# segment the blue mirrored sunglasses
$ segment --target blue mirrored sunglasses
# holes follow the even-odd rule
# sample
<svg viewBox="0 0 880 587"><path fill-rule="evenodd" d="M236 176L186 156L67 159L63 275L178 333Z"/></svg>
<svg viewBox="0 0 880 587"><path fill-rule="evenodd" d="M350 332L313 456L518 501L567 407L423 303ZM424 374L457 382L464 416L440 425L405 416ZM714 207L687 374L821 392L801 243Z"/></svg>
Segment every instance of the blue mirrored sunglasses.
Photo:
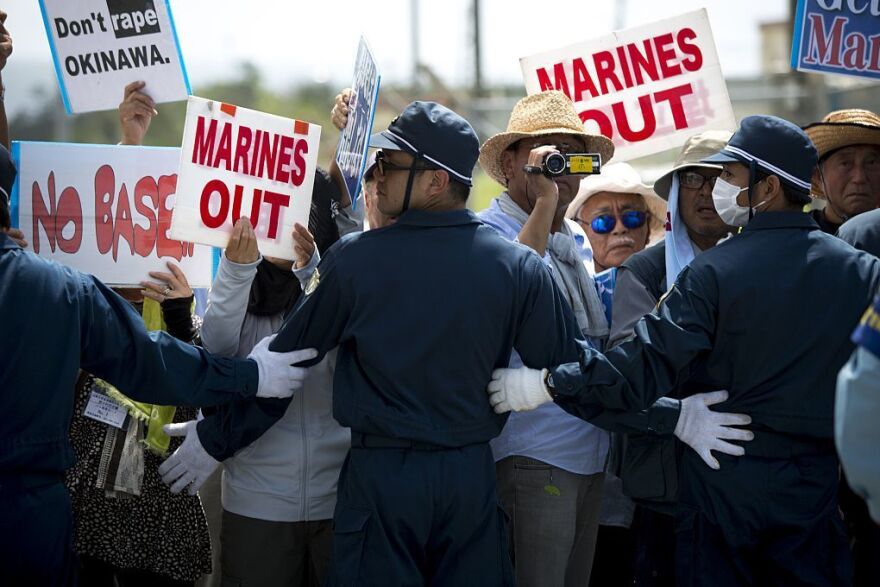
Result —
<svg viewBox="0 0 880 587"><path fill-rule="evenodd" d="M616 225L617 217L611 214L604 214L593 218L589 225L593 231L598 234L606 234L611 232ZM647 213L643 211L633 210L622 212L620 219L624 227L628 229L635 229L644 225L647 220Z"/></svg>

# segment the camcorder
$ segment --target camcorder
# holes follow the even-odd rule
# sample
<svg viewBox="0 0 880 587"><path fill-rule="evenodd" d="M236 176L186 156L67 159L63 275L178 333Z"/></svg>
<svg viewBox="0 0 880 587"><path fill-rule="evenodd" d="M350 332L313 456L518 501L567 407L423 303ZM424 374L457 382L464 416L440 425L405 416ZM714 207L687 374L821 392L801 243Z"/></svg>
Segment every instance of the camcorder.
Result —
<svg viewBox="0 0 880 587"><path fill-rule="evenodd" d="M545 158L542 164L542 171L545 176L550 177L556 177L564 175L591 175L600 173L601 165L601 156L597 153L550 153Z"/></svg>

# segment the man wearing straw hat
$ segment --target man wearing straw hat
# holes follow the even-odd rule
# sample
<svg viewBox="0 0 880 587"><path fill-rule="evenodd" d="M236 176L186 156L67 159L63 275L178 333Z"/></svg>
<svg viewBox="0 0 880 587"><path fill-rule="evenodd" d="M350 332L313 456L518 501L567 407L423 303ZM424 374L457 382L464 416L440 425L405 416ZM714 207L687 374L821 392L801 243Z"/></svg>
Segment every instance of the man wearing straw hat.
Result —
<svg viewBox="0 0 880 587"><path fill-rule="evenodd" d="M833 441L833 413L835 377L853 349L849 334L880 285L880 260L827 235L801 209L809 197L810 177L819 157L805 132L790 122L771 116L749 116L720 153L704 161L724 166L713 190L714 204L725 224L745 227L741 233L697 257L680 275L653 313L639 320L631 339L603 354L584 347L580 361L541 372L500 369L489 386L490 402L504 412L552 400L574 413L584 408L589 418L598 404L615 409L643 409L655 399L688 381L730 391L725 407L750 414L753 432L732 429L728 440L752 439L738 458L718 454L719 468L713 470L687 450L680 460L676 537L677 582L686 585L848 585L851 579L851 558L837 507L837 462Z"/></svg>
<svg viewBox="0 0 880 587"><path fill-rule="evenodd" d="M569 414L552 403L533 411L511 415L500 436L492 442L501 501L511 520L511 547L518 585L525 587L543 585L588 585L592 565L608 443L608 433ZM608 334L608 326L595 284L582 261L592 259L588 240L577 224L565 218L566 209L578 191L581 175L564 175L552 180L542 175L525 173L525 165L540 165L549 152L599 152L603 164L613 156L614 146L605 136L587 134L571 100L561 92L551 91L525 97L514 106L506 132L494 135L481 146L479 162L488 175L506 188L479 217L508 239L530 247L543 257L575 314L581 333L598 346ZM509 366L520 367L523 361L514 353Z"/></svg>
<svg viewBox="0 0 880 587"><path fill-rule="evenodd" d="M830 234L835 234L840 226L849 219L880 206L880 116L868 110L848 109L829 113L824 119L803 128L818 150L819 162L812 178L811 192L814 196L825 200L825 207L811 213L822 230Z"/></svg>

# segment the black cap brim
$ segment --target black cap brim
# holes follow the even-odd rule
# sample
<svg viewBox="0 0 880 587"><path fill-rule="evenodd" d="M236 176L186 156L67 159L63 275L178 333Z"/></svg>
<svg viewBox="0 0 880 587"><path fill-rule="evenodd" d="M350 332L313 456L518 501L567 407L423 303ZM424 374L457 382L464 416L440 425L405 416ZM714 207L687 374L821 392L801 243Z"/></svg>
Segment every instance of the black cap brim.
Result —
<svg viewBox="0 0 880 587"><path fill-rule="evenodd" d="M379 133L373 134L370 138L369 147L374 148L392 150L398 150L410 152L410 150L403 145L387 135L386 135L384 131Z"/></svg>
<svg viewBox="0 0 880 587"><path fill-rule="evenodd" d="M742 158L724 149L715 154L701 160L702 163L718 164L729 163L744 163Z"/></svg>

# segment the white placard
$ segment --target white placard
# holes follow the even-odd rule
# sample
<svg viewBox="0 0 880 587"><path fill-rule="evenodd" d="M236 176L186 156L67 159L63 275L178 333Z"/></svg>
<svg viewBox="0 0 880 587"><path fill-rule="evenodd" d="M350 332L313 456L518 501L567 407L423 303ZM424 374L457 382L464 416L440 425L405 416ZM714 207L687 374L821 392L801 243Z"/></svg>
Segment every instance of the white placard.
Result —
<svg viewBox="0 0 880 587"><path fill-rule="evenodd" d="M614 161L623 161L681 146L690 136L706 130L735 130L736 123L721 70L706 10L701 10L614 33L586 42L520 59L527 93L532 94L551 89L562 90L572 99L587 131L602 134L612 139L615 145Z"/></svg>
<svg viewBox="0 0 880 587"><path fill-rule="evenodd" d="M116 109L123 98L125 86L135 81L146 81L144 92L157 103L184 100L191 92L168 0L39 0L65 109L69 114L112 109Z"/></svg>
<svg viewBox="0 0 880 587"><path fill-rule="evenodd" d="M248 217L255 229L260 251L264 255L287 259L294 259L292 231L294 224L308 225L321 128L317 125L196 97L189 97L179 169L178 193L171 233L174 238L225 247L234 224L240 216Z"/></svg>
<svg viewBox="0 0 880 587"><path fill-rule="evenodd" d="M18 173L12 196L13 216L33 251L39 255L96 276L109 285L137 285L144 280L150 280L149 271L168 271L166 261L172 261L180 266L192 287L210 287L213 275L214 253L210 247L173 240L169 235L177 185L177 170L181 149L171 148L31 142L14 142L12 152Z"/></svg>

